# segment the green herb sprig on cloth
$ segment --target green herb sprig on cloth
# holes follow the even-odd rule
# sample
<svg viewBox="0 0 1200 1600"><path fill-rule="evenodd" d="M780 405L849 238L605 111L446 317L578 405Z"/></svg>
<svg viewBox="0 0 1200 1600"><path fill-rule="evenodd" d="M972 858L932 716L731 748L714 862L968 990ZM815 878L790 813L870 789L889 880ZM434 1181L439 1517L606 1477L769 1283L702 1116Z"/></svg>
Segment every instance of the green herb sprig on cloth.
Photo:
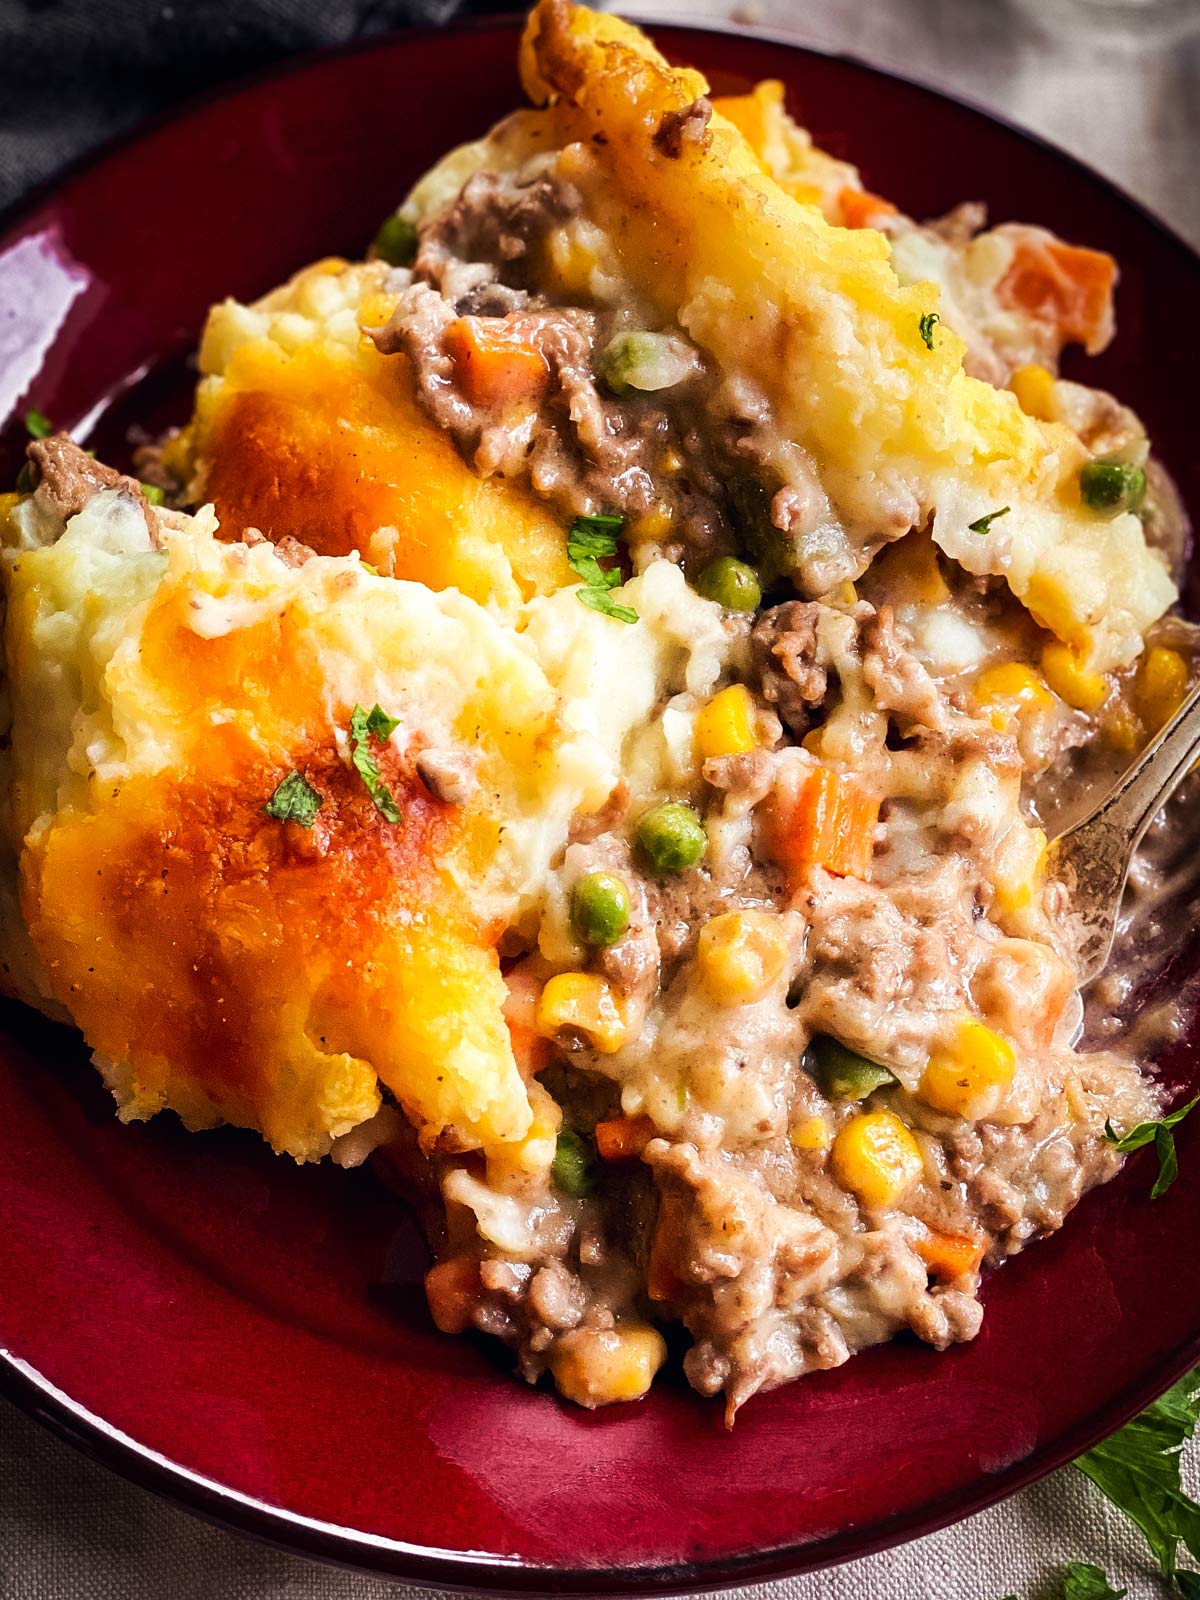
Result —
<svg viewBox="0 0 1200 1600"><path fill-rule="evenodd" d="M1200 1368L1173 1386L1141 1414L1074 1462L1111 1502L1132 1519L1141 1530L1167 1579L1177 1575L1178 1546L1181 1542L1195 1559L1200 1560L1200 1506L1182 1488L1180 1460L1184 1443L1191 1438L1200 1419ZM1200 1593L1197 1576L1178 1573L1183 1592Z"/></svg>

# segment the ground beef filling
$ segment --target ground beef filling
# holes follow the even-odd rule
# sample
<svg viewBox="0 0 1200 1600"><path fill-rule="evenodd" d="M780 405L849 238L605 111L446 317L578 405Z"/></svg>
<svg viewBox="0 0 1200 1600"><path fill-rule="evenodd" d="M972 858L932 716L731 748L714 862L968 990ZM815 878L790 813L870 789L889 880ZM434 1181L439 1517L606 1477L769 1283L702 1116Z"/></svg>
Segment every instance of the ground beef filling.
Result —
<svg viewBox="0 0 1200 1600"><path fill-rule="evenodd" d="M745 394L730 395L681 330L640 329L634 307L561 304L532 286L548 232L576 213L580 200L569 184L543 170L519 183L509 174L481 173L470 179L455 202L423 226L410 281L387 325L369 332L382 354L404 353L412 364L420 403L481 475L516 480L558 509L566 522L579 515L618 514L627 519L629 536L695 571L720 554L745 553L769 569L789 566L789 551L824 503L813 476L797 465L795 482L781 483L758 436L770 419L763 403ZM614 339L646 332L670 342L672 368L651 389L613 383L610 359ZM525 353L526 383L495 376L504 362L492 361L488 380L476 352L464 350L464 326L493 353L517 345ZM845 574L817 560L802 564L801 581L815 594ZM705 128L706 115L692 107L663 138L687 141Z"/></svg>
<svg viewBox="0 0 1200 1600"><path fill-rule="evenodd" d="M679 329L648 329L632 303L546 294L544 262L551 235L582 222L580 197L545 158L519 173L482 173L422 229L414 267L376 347L411 361L421 404L481 474L511 478L571 517L617 512L629 538L696 570L721 553L749 556L774 601L732 634L726 676L749 703L754 747L705 754L671 799L693 805L708 830L701 863L667 872L646 861L626 783L600 812L578 818L536 935L505 950L514 1009L567 971L607 998L610 1033L603 1038L583 1020L542 1029L528 1069L562 1112L572 1165L504 1184L499 1212L482 1164L445 1163L448 1235L428 1287L440 1326L480 1328L509 1344L530 1381L549 1369L564 1392L588 1405L613 1396L613 1353L656 1323L680 1323L692 1337L684 1372L700 1393L725 1395L730 1419L745 1399L905 1330L939 1349L979 1331L979 1272L1057 1228L1080 1196L1120 1164L1103 1131L1157 1114L1158 1098L1130 1060L1107 1050L1080 1055L1067 895L1035 866L1037 826L1104 788L1112 771L1111 732L1130 711L1132 675L1115 675L1103 706L1081 713L1049 693L1008 692L1045 638L999 582L948 571L926 536L909 534L852 586L843 571L793 559L822 509L816 480L780 481L761 442L771 418L751 396L733 398ZM595 872L619 878L629 897L624 929L605 945L571 943L572 887ZM1080 436L1096 451L1134 445L1137 421L1107 397L1060 385ZM651 333L670 343L662 385L630 385L617 373L611 352L624 336ZM654 139L667 160L709 137L707 101L664 120ZM854 1165L864 1126L894 1142L894 1171L876 1185ZM956 1039L981 1026L995 1082L956 1076ZM1163 548L1177 550L1180 526L1164 489L1151 496L1149 522ZM712 978L711 950L735 923L751 954ZM950 245L968 241L981 219L964 210L939 227ZM820 838L848 830L857 817L858 856ZM745 984L756 959L770 976ZM460 779L431 769L431 785Z"/></svg>
<svg viewBox="0 0 1200 1600"><path fill-rule="evenodd" d="M650 870L632 839L635 821L624 785L592 826L582 819L562 865L564 884L602 870L628 885L631 915L621 937L583 958L652 1043L629 1057L600 1053L585 1031L550 1043L542 1078L592 1162L587 1192L565 1198L554 1181L525 1195L533 1247L516 1260L469 1228L434 1273L456 1270L467 1287L460 1319L508 1342L530 1381L549 1368L576 1399L582 1354L649 1322L681 1322L693 1339L683 1369L697 1391L725 1396L729 1419L751 1394L846 1360L857 1349L905 1331L938 1348L973 1337L980 1327L979 1272L1056 1229L1084 1192L1113 1175L1121 1159L1102 1136L1106 1118L1123 1126L1154 1110L1154 1095L1130 1061L1108 1051L1080 1056L1071 1048L1073 984L1060 896L1048 885L1039 938L1018 937L993 921L979 888L990 861L984 829L968 827L930 855L910 852L901 801L878 833L875 882L816 868L795 877L773 855L764 814L798 754L782 731L831 733L854 680L867 687L876 717L906 729L905 749L879 751L879 772L915 757L943 823L947 794L974 763L1012 783L1065 782L1075 755L1069 740L1024 760L1017 736L965 711L961 684L933 676L890 606L848 599L842 610L798 601L766 609L738 654L769 733L759 750L705 761L703 809L714 839L743 819L742 843L713 851L700 867L668 875ZM722 1009L698 998L696 975L705 928L732 911L768 915L793 929L791 964L780 995ZM986 1114L955 1114L925 1100L921 1074L931 1046L961 1015L981 1009L1015 1045L1021 1063L1006 1095ZM907 1129L919 1158L903 1196L885 1200L855 1191L837 1162L838 1136L865 1116L892 1118ZM890 1067L864 1097L836 1091L822 1066L822 1042L832 1039ZM645 1128L636 1147L615 1163L599 1159L603 1126L630 1117ZM827 640L841 629L842 658L832 660ZM822 1138L797 1137L819 1121Z"/></svg>

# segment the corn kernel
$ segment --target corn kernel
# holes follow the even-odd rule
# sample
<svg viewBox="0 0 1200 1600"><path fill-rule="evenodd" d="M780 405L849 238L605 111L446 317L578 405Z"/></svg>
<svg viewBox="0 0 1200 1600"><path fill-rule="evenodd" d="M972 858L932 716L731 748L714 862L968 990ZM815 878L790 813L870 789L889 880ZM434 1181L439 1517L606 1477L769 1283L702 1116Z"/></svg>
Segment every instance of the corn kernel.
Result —
<svg viewBox="0 0 1200 1600"><path fill-rule="evenodd" d="M750 691L743 684L734 684L719 692L702 707L695 719L695 738L697 754L700 760L748 752L756 748L758 742L755 727L755 704Z"/></svg>
<svg viewBox="0 0 1200 1600"><path fill-rule="evenodd" d="M788 962L788 942L781 920L770 913L747 910L724 913L713 918L704 926L699 939L696 959L702 983L709 996L720 1005L744 1004L761 997L780 976Z"/></svg>
<svg viewBox="0 0 1200 1600"><path fill-rule="evenodd" d="M994 886L995 904L1002 917L1011 918L1031 906L1039 890L1048 851L1047 836L1042 829L1017 822L1006 836Z"/></svg>
<svg viewBox="0 0 1200 1600"><path fill-rule="evenodd" d="M1028 415L1041 420L1052 420L1055 414L1054 396L1055 378L1047 368L1039 364L1031 363L1018 368L1010 377L1010 387L1023 411Z"/></svg>
<svg viewBox="0 0 1200 1600"><path fill-rule="evenodd" d="M627 539L636 543L661 541L670 531L674 520L674 508L670 503L664 501L637 517L628 528Z"/></svg>
<svg viewBox="0 0 1200 1600"><path fill-rule="evenodd" d="M1069 705L1078 710L1089 712L1098 709L1107 697L1110 685L1104 675L1083 669L1078 655L1067 646L1056 640L1048 643L1043 650L1041 658L1042 673L1051 690Z"/></svg>
<svg viewBox="0 0 1200 1600"><path fill-rule="evenodd" d="M839 1183L856 1194L863 1205L872 1208L884 1207L898 1200L920 1175L923 1165L920 1149L910 1130L891 1111L876 1111L855 1116L842 1127L833 1143L831 1159L834 1174Z"/></svg>
<svg viewBox="0 0 1200 1600"><path fill-rule="evenodd" d="M591 1047L602 1053L611 1054L620 1049L628 1032L627 1024L613 989L606 980L594 974L568 972L555 975L546 982L538 1002L536 1018L538 1032L552 1039L564 1031L581 1035Z"/></svg>
<svg viewBox="0 0 1200 1600"><path fill-rule="evenodd" d="M818 1115L800 1119L790 1130L789 1138L793 1146L800 1150L825 1150L830 1143L830 1132L824 1117Z"/></svg>
<svg viewBox="0 0 1200 1600"><path fill-rule="evenodd" d="M1126 707L1120 705L1105 720L1101 729L1101 735L1105 744L1111 749L1120 753L1130 753L1138 747L1142 738L1142 730L1140 722L1136 715Z"/></svg>
<svg viewBox="0 0 1200 1600"><path fill-rule="evenodd" d="M977 1120L992 1113L1014 1078L1017 1064L1015 1052L1007 1040L974 1018L963 1016L958 1021L948 1041L932 1052L921 1081L920 1096L934 1108L947 1114Z"/></svg>
<svg viewBox="0 0 1200 1600"><path fill-rule="evenodd" d="M1019 662L1005 662L985 670L976 681L973 692L977 703L989 711L989 719L997 730L1002 731L1008 727L1019 711L1027 707L1046 709L1052 705L1052 700L1044 685L1028 667Z"/></svg>
<svg viewBox="0 0 1200 1600"><path fill-rule="evenodd" d="M1134 685L1134 699L1148 732L1153 735L1166 724L1179 708L1187 693L1188 667L1179 651L1156 645L1147 652L1139 666Z"/></svg>
<svg viewBox="0 0 1200 1600"><path fill-rule="evenodd" d="M648 1391L655 1375L666 1358L666 1345L657 1330L647 1324L625 1324L606 1329L576 1329L561 1336L553 1348L550 1360L551 1371L561 1395L586 1408L638 1399Z"/></svg>

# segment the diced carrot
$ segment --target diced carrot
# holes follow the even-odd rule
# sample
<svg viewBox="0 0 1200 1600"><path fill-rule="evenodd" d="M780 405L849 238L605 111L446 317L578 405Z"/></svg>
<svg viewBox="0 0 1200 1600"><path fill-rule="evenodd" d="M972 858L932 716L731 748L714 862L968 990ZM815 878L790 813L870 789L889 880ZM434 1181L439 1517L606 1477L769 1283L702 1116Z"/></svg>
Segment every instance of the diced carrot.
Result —
<svg viewBox="0 0 1200 1600"><path fill-rule="evenodd" d="M897 214L897 207L889 201L868 191L844 186L837 195L844 226L848 228L860 228L872 226L876 218Z"/></svg>
<svg viewBox="0 0 1200 1600"><path fill-rule="evenodd" d="M612 1162L636 1159L655 1135L655 1126L648 1117L621 1117L600 1121L595 1125L594 1134L597 1151L603 1160Z"/></svg>
<svg viewBox="0 0 1200 1600"><path fill-rule="evenodd" d="M1012 263L996 290L1000 303L1025 310L1056 325L1062 341L1080 343L1092 354L1107 345L1113 329L1112 296L1117 274L1116 262L1108 253L1051 240L1019 243Z"/></svg>
<svg viewBox="0 0 1200 1600"><path fill-rule="evenodd" d="M784 812L777 836L777 852L787 865L798 868L816 864L836 874L864 879L869 877L874 845L874 830L878 819L879 802L855 782L824 766L815 766L804 779L791 807Z"/></svg>
<svg viewBox="0 0 1200 1600"><path fill-rule="evenodd" d="M948 1234L929 1229L924 1236L915 1241L914 1249L934 1275L950 1280L976 1271L984 1253L984 1244L974 1237Z"/></svg>
<svg viewBox="0 0 1200 1600"><path fill-rule="evenodd" d="M508 319L467 316L458 318L447 327L444 346L455 365L464 393L474 404L502 406L519 401L537 399L550 375L545 356L531 343L527 330Z"/></svg>
<svg viewBox="0 0 1200 1600"><path fill-rule="evenodd" d="M443 1333L462 1334L472 1325L472 1312L479 1296L480 1282L478 1262L468 1257L455 1257L436 1264L427 1271L425 1278L426 1295L434 1323Z"/></svg>
<svg viewBox="0 0 1200 1600"><path fill-rule="evenodd" d="M671 1264L667 1230L661 1221L654 1234L648 1263L646 1292L649 1299L660 1302L676 1299L686 1286Z"/></svg>

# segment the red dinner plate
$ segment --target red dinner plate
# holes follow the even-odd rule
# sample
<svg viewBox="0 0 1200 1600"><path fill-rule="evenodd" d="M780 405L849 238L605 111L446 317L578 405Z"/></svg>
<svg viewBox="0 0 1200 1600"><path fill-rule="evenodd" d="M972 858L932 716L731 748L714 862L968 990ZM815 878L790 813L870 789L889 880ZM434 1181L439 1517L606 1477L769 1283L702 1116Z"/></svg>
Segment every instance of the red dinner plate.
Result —
<svg viewBox="0 0 1200 1600"><path fill-rule="evenodd" d="M734 1431L677 1376L640 1404L589 1415L514 1380L492 1347L437 1335L422 1304L423 1248L414 1225L368 1174L296 1166L235 1131L188 1136L171 1120L122 1128L72 1033L11 1005L0 1010L0 1343L6 1392L97 1458L213 1519L307 1553L413 1579L514 1592L661 1592L771 1577L857 1556L972 1513L1070 1458L1143 1405L1200 1356L1200 1275L1194 1268L1200 1198L1200 1115L1180 1128L1181 1179L1163 1200L1149 1201L1149 1154L1083 1202L1062 1231L989 1277L981 1336L942 1355L903 1339L747 1404ZM104 454L127 458L130 425L157 426L186 416L191 351L208 305L226 294L252 298L313 257L359 250L411 181L450 145L477 135L518 101L515 23L406 35L302 62L128 139L25 206L0 234L0 473L15 471L27 405L85 432ZM1092 172L978 112L860 65L749 36L662 27L661 44L730 91L767 76L784 79L792 107L826 148L859 161L867 183L919 216L982 197L996 219L1027 219L1115 253L1122 265L1117 342L1088 372L1138 408L1192 506L1200 504L1200 456L1195 447L1200 262L1184 245ZM1181 1089L1197 1074L1192 1043L1175 1047L1162 1070ZM1186 951L1159 980L1179 987L1198 965Z"/></svg>

